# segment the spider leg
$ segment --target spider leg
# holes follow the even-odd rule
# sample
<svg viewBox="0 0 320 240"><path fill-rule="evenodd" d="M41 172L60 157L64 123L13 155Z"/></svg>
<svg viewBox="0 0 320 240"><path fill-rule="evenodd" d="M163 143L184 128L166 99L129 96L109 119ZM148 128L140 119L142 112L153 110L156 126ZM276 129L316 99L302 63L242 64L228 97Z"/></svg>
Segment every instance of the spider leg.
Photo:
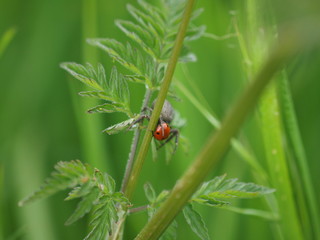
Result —
<svg viewBox="0 0 320 240"><path fill-rule="evenodd" d="M172 154L174 154L176 151L178 145L179 137L179 130L177 129L171 129L170 136L162 143L157 148L157 150L164 146L167 143L173 138L175 137L175 145L174 150Z"/></svg>
<svg viewBox="0 0 320 240"><path fill-rule="evenodd" d="M142 123L143 120L146 119L150 120L150 116L145 114L141 115L136 119L136 120L131 123L127 129L127 131L131 129L133 125L137 124L138 123Z"/></svg>

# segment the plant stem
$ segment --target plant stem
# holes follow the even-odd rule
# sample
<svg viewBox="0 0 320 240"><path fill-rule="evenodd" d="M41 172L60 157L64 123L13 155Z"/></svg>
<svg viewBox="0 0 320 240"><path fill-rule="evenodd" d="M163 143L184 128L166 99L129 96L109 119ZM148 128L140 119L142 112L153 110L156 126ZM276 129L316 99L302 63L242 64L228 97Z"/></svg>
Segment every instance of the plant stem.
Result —
<svg viewBox="0 0 320 240"><path fill-rule="evenodd" d="M254 80L248 87L226 117L222 124L221 128L214 134L212 134L204 148L193 163L185 173L177 182L167 199L147 224L136 238L136 240L153 239L157 239L163 233L199 186L204 180L208 174L221 158L227 150L232 137L234 136L249 112L253 107L264 89L270 81L277 70L298 50L303 46L304 41L301 36L301 31L294 30L286 32L267 60L266 63Z"/></svg>
<svg viewBox="0 0 320 240"><path fill-rule="evenodd" d="M126 168L124 176L122 183L121 190L123 192L125 192L126 189L128 184L129 177L131 173L133 164L134 163L134 159L137 149L141 133L141 130L139 126L135 131L131 146L131 149L129 154L129 158L127 162ZM141 112L147 107L150 100L151 94L152 96L152 91L148 88L147 88L143 102L140 113ZM140 125L142 124L141 122Z"/></svg>
<svg viewBox="0 0 320 240"><path fill-rule="evenodd" d="M189 0L186 5L185 11L182 20L180 28L178 33L176 39L172 54L170 59L168 65L157 99L152 115L145 134L136 160L126 189L125 194L129 199L131 199L139 176L145 159L147 154L152 136L152 133L157 123L168 91L172 78L175 69L180 53L183 43L183 41L188 25L192 11L194 0Z"/></svg>
<svg viewBox="0 0 320 240"><path fill-rule="evenodd" d="M145 205L143 206L142 206L134 208L129 209L129 213L131 214L136 213L143 211L145 211L148 207L150 205Z"/></svg>

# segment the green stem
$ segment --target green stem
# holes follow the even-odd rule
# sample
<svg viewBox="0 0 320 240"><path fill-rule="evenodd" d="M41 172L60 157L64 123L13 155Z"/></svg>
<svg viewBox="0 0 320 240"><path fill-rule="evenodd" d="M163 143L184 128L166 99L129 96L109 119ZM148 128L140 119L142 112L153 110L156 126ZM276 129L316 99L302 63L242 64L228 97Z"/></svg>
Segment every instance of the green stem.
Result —
<svg viewBox="0 0 320 240"><path fill-rule="evenodd" d="M234 138L234 139L231 140L231 144L234 150L241 156L243 160L249 164L256 172L254 172L261 183L265 184L268 183L267 177L266 173L257 160L245 147L241 142ZM199 111L211 124L213 126L217 129L221 128L221 124L218 119L216 119L212 113L201 104L183 84L177 81L175 83L178 88L184 95L188 97L188 99Z"/></svg>
<svg viewBox="0 0 320 240"><path fill-rule="evenodd" d="M171 58L170 58L167 69L165 74L153 112L145 134L138 154L131 173L129 182L126 189L125 194L129 199L131 199L139 176L145 159L149 148L151 139L152 137L152 133L157 123L168 91L172 78L181 50L183 44L183 40L188 26L189 21L192 11L194 0L189 0L187 3L180 28L176 39Z"/></svg>
<svg viewBox="0 0 320 240"><path fill-rule="evenodd" d="M136 240L153 239L157 239L165 230L170 224L196 190L226 151L232 138L240 127L248 113L254 106L265 87L271 80L276 71L283 65L286 60L294 54L297 50L301 48L301 37L298 37L301 32L291 31L284 35L282 40L276 47L257 76L234 106L224 120L220 129L214 134L212 134L204 148L191 166L177 182L167 199L147 224L136 238ZM289 40L291 44L287 44Z"/></svg>
<svg viewBox="0 0 320 240"><path fill-rule="evenodd" d="M137 149L141 133L141 129L138 127L135 131L131 146L131 149L129 154L129 158L127 162L126 168L122 184L121 189L122 192L125 192L126 189L128 184L130 173L131 175L132 168L134 161L134 159ZM148 88L147 88L143 102L141 109L141 112L147 107L150 100L151 94L152 96L152 91Z"/></svg>

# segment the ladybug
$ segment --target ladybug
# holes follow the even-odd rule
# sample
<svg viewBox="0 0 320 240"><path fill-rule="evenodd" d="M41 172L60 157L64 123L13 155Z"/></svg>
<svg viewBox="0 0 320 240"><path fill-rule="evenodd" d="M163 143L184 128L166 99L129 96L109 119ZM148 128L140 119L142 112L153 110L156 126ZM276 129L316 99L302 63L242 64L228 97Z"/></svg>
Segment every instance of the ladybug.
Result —
<svg viewBox="0 0 320 240"><path fill-rule="evenodd" d="M154 131L153 132L153 137L157 140L163 142L156 148L158 149L165 145L168 142L174 137L175 137L175 146L174 153L177 147L179 132L177 129L172 129L169 124L172 122L174 115L174 110L172 106L169 101L165 100L157 125ZM145 114L142 114L137 120L132 123L130 127L146 118L150 121L150 116ZM148 109L148 110L152 111L154 108L155 103L156 99L152 104L152 106L153 107L144 109L144 111Z"/></svg>
<svg viewBox="0 0 320 240"><path fill-rule="evenodd" d="M159 124L158 124L155 131L153 133L154 138L160 141L167 139L169 137L171 128L170 127L166 122L164 122Z"/></svg>

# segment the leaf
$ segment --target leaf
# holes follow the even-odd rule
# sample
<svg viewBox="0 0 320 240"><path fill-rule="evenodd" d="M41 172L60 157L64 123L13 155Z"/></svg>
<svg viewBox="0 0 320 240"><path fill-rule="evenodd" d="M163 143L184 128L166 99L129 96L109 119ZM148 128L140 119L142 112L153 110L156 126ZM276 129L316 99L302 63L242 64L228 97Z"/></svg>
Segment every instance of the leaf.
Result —
<svg viewBox="0 0 320 240"><path fill-rule="evenodd" d="M69 225L75 222L81 218L91 210L94 202L98 199L99 193L99 192L98 188L92 188L90 193L81 198L83 199L78 203L76 210L73 213L68 219L65 224L65 225Z"/></svg>
<svg viewBox="0 0 320 240"><path fill-rule="evenodd" d="M145 185L144 183L144 191L147 198L150 203L154 203L156 199L156 195L155 191L150 183L146 183Z"/></svg>
<svg viewBox="0 0 320 240"><path fill-rule="evenodd" d="M128 45L127 43L127 48L121 43L113 39L110 39L106 38L102 39L96 38L98 39L88 39L87 42L92 45L100 48L107 52L110 56L110 57L114 59L130 71L138 75L144 75L140 70L140 69L136 64L138 58L141 58L138 51L133 52L132 49L130 52L131 46L128 49Z"/></svg>
<svg viewBox="0 0 320 240"><path fill-rule="evenodd" d="M97 186L103 193L107 195L111 195L114 193L115 189L115 182L113 178L109 175L106 173L102 173L100 170L96 169L95 170L94 176L96 180Z"/></svg>
<svg viewBox="0 0 320 240"><path fill-rule="evenodd" d="M205 195L201 195L203 196L199 196L198 198L192 199L192 201L198 203L209 206L210 207L224 207L230 205L230 203L225 201L218 200Z"/></svg>
<svg viewBox="0 0 320 240"><path fill-rule="evenodd" d="M67 63L63 63L59 66L67 71L73 76L90 87L94 88L94 89L99 91L103 91L103 89L101 86L95 79L101 78L101 74L102 76L104 74L100 72L97 75L93 68L89 63L85 66L76 63L70 62L65 62ZM105 80L100 79L100 82L104 82ZM101 67L97 69L101 72Z"/></svg>
<svg viewBox="0 0 320 240"><path fill-rule="evenodd" d="M228 202L221 201L221 199L242 198L252 198L257 197L274 192L275 190L270 188L254 184L255 183L246 183L240 182L236 179L225 179L226 175L224 175L215 178L208 182L203 183L197 192L193 195L192 201L196 201L196 202L205 204L211 206L220 207L229 204Z"/></svg>
<svg viewBox="0 0 320 240"><path fill-rule="evenodd" d="M163 30L164 28L162 24L163 24L163 22L155 21L157 20L150 15L143 12L129 4L128 3L127 8L129 12L137 21L139 23L146 29L148 29L150 33L153 33L154 35L159 37L159 35L162 36L164 35L164 31Z"/></svg>
<svg viewBox="0 0 320 240"><path fill-rule="evenodd" d="M78 198L80 198L86 195L92 190L93 186L91 183L91 181L88 181L78 187L73 188L71 191L70 193L69 191L68 197L65 198L66 202L68 200L72 200Z"/></svg>
<svg viewBox="0 0 320 240"><path fill-rule="evenodd" d="M103 132L109 134L109 135L116 134L123 130L128 128L136 119L137 118L131 118L129 119L124 121L109 127L103 130ZM132 127L134 127L133 125Z"/></svg>
<svg viewBox="0 0 320 240"><path fill-rule="evenodd" d="M138 25L135 24L129 21L120 20L116 20L116 24L125 34L139 45L140 45L143 50L153 58L157 58L157 54L154 51L154 49L160 49L160 46L157 46L157 42L151 34Z"/></svg>
<svg viewBox="0 0 320 240"><path fill-rule="evenodd" d="M78 160L74 161L66 162L61 162L57 163L55 167L56 171L52 173L52 176L46 180L44 184L40 188L40 189L36 191L26 198L19 202L19 206L22 206L26 204L52 195L60 191L68 188L72 188L80 183L84 184L83 183L87 182L90 178L90 174L88 170L85 165Z"/></svg>
<svg viewBox="0 0 320 240"><path fill-rule="evenodd" d="M194 210L191 204L187 204L183 209L183 214L188 224L194 233L196 233L197 236L203 240L209 240L210 238L208 232L208 230L202 218L199 213Z"/></svg>
<svg viewBox="0 0 320 240"><path fill-rule="evenodd" d="M93 98L102 99L107 101L111 101L112 102L114 100L112 96L106 94L108 93L101 91L84 91L82 92L77 93L81 96L85 97L89 97Z"/></svg>
<svg viewBox="0 0 320 240"><path fill-rule="evenodd" d="M99 105L88 110L87 112L91 114L92 113L105 113L122 112L128 114L128 115L131 114L127 109L125 109L123 105L118 103L104 103L106 104Z"/></svg>
<svg viewBox="0 0 320 240"><path fill-rule="evenodd" d="M205 25L201 25L203 26L196 27L189 29L188 30L185 37L184 41L193 41L198 39L202 37L206 30L206 26Z"/></svg>
<svg viewBox="0 0 320 240"><path fill-rule="evenodd" d="M115 203L110 196L104 195L99 199L99 204L97 205L97 209L94 211L93 216L93 220L89 223L92 227L92 229L86 237L85 240L104 240L106 236L109 232L111 230L112 224L118 220L117 212L116 208Z"/></svg>

